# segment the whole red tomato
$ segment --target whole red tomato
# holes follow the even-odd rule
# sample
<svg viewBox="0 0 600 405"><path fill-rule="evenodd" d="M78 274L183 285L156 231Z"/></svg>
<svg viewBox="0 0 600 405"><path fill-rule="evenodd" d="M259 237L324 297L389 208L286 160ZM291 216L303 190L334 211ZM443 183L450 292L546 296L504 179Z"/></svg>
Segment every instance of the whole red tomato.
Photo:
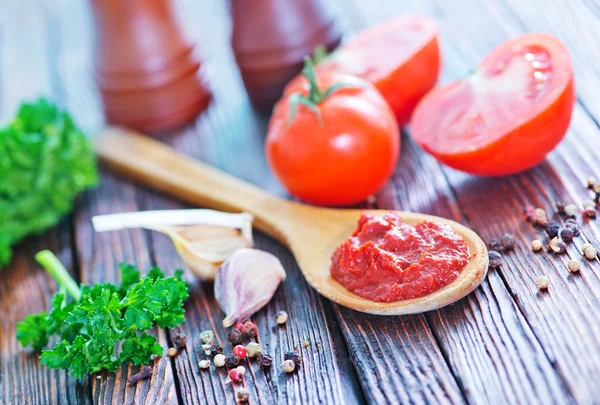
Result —
<svg viewBox="0 0 600 405"><path fill-rule="evenodd" d="M573 72L568 52L559 39L543 34L527 34L503 43L484 58L475 72L468 77L433 90L420 103L414 113L411 122L411 135L424 149L449 166L472 174L493 176L513 174L530 168L541 162L546 156L563 138L570 123L575 97Z"/></svg>
<svg viewBox="0 0 600 405"><path fill-rule="evenodd" d="M315 76L312 63L308 62L303 72L305 77L286 89L283 97L276 105L270 121L266 141L266 153L269 164L280 181L291 194L304 201L315 204L332 206L353 204L363 200L380 189L391 175L397 162L400 146L399 129L393 112L374 86L358 78L336 73L323 73Z"/></svg>

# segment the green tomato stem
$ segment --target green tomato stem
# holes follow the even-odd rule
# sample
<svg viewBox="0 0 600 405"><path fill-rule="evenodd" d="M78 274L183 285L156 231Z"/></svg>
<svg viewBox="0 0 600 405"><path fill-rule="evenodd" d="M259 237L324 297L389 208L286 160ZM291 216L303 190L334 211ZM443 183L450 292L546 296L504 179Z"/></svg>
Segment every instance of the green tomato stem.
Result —
<svg viewBox="0 0 600 405"><path fill-rule="evenodd" d="M64 266L52 252L48 250L44 250L37 253L35 256L36 261L53 277L58 284L60 289L63 286L66 291L75 301L79 301L81 297L81 290L77 284L70 275Z"/></svg>

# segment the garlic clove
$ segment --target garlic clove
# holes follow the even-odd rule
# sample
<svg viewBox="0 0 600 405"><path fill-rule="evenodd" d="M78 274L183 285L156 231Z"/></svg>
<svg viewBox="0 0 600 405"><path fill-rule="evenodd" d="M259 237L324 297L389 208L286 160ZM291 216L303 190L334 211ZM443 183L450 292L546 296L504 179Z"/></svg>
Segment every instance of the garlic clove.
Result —
<svg viewBox="0 0 600 405"><path fill-rule="evenodd" d="M225 261L216 275L214 287L215 297L226 316L223 322L223 327L229 327L237 322L246 320L270 301L279 285L286 277L286 273L279 259L270 253L255 249L242 248L236 251Z"/></svg>

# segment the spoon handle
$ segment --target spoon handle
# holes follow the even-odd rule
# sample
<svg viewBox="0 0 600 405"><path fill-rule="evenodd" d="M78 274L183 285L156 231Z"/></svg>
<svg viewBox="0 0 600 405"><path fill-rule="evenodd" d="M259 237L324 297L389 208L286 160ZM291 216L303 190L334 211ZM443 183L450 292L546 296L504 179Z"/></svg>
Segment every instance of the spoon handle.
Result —
<svg viewBox="0 0 600 405"><path fill-rule="evenodd" d="M298 210L302 210L302 205L270 195L257 187L220 171L206 164L179 153L163 143L125 129L110 126L99 135L96 147L98 155L103 162L115 170L140 183L178 198L192 204L224 211L235 212L243 211L253 214L256 218L254 225L258 228L280 240L286 242L281 225L288 222Z"/></svg>

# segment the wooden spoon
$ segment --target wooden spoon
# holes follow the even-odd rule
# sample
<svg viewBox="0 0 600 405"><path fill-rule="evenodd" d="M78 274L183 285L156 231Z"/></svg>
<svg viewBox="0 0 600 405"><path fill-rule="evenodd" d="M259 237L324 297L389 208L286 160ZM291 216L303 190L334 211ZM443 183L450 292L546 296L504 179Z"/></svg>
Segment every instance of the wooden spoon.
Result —
<svg viewBox="0 0 600 405"><path fill-rule="evenodd" d="M418 313L439 308L452 303L467 295L481 283L487 273L488 257L486 246L477 234L459 223L447 219L418 213L404 212L399 213L405 223L412 224L427 220L448 224L463 237L472 255L471 259L455 281L433 293L423 297L388 303L378 303L360 297L348 291L330 276L331 257L337 246L352 234L362 210L352 209L333 209L311 206L279 198L268 194L259 188L217 170L205 164L176 152L166 145L144 136L116 128L107 128L98 139L97 150L101 159L114 169L144 184L193 204L225 211L245 211L255 215L255 226L285 244L293 253L308 283L322 295L343 306L363 312L385 315L398 315ZM389 211L376 210L371 212L381 216Z"/></svg>

